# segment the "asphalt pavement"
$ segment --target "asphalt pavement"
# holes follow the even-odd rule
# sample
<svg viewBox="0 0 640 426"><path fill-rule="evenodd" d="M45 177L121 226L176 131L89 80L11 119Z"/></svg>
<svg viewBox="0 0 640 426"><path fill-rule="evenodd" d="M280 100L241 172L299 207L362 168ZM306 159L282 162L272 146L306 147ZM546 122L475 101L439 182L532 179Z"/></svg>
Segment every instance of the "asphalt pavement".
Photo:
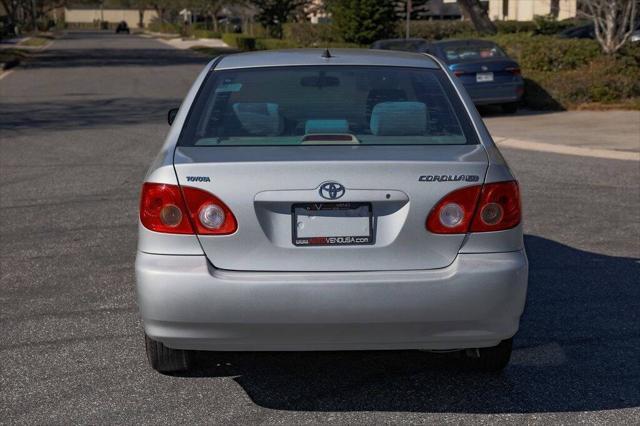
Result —
<svg viewBox="0 0 640 426"><path fill-rule="evenodd" d="M137 207L140 184L167 131L166 111L176 106L207 59L139 36L79 32L66 34L29 63L0 81L0 423L138 423L362 423L587 423L638 424L640 410L640 163L520 150L502 150L521 183L524 200L526 243L531 265L529 298L511 363L502 375L473 374L452 369L438 357L415 351L308 353L227 353L202 357L200 370L189 376L170 377L158 374L147 366L134 289Z"/></svg>

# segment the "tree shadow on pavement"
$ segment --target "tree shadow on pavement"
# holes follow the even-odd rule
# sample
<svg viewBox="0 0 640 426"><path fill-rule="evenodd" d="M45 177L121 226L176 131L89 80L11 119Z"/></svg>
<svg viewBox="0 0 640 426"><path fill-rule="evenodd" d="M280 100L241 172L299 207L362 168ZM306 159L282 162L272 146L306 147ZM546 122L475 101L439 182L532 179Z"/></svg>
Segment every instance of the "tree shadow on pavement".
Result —
<svg viewBox="0 0 640 426"><path fill-rule="evenodd" d="M8 132L32 132L58 130L68 130L118 126L150 122L155 123L166 119L168 109L180 107L180 99L154 98L130 98L126 97L101 99L95 99L91 93L70 93L64 96L69 99L43 102L4 103L0 104L2 111L0 118L0 125Z"/></svg>
<svg viewBox="0 0 640 426"><path fill-rule="evenodd" d="M530 280L527 306L515 344L512 362L501 375L474 373L456 370L446 356L413 351L234 353L197 353L198 369L187 377L208 377L233 376L256 404L270 409L322 411L378 411L504 413L590 411L640 406L640 317L639 259L606 256L579 250L544 238L528 235L526 241L530 264Z"/></svg>
<svg viewBox="0 0 640 426"><path fill-rule="evenodd" d="M86 32L70 32L64 35L64 40L71 43L55 44L51 47L39 53L24 65L29 69L44 68L106 67L146 66L153 67L192 65L203 65L212 59L188 49L178 50L173 47L155 42L156 47L150 48L150 40L131 35L119 35L112 33L84 31ZM106 45L115 47L86 49L85 43L95 43L95 39L116 42ZM220 48L218 54L226 53L227 49ZM233 49L228 49L229 53L234 53Z"/></svg>

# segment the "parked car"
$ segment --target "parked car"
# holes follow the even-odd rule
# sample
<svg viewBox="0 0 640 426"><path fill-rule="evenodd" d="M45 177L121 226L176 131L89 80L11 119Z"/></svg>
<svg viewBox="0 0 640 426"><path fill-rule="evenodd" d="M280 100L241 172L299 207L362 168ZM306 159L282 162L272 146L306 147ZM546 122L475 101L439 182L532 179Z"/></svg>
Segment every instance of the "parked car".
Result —
<svg viewBox="0 0 640 426"><path fill-rule="evenodd" d="M122 21L117 25L116 30L116 32L117 34L122 33L130 34L130 30L126 21Z"/></svg>
<svg viewBox="0 0 640 426"><path fill-rule="evenodd" d="M500 370L507 365L526 298L528 265L524 248L518 185L456 77L431 57L411 53L347 49L309 49L243 53L219 57L204 67L178 110L171 110L167 120L173 125L142 186L136 271L138 303L144 324L147 355L152 367L164 373L189 369L194 350L224 351L413 349L457 351L461 362L482 370Z"/></svg>
<svg viewBox="0 0 640 426"><path fill-rule="evenodd" d="M562 31L557 35L561 38L578 39L595 39L595 29L593 23L588 23L590 24L586 24L568 28Z"/></svg>
<svg viewBox="0 0 640 426"><path fill-rule="evenodd" d="M524 84L519 65L513 60L495 43L483 40L449 40L430 42L420 39L412 39L406 40L399 39L395 40L384 40L372 44L372 48L396 50L410 50L422 53L429 53L444 61L448 66L462 81L467 91L476 105L500 104L505 112L512 113L516 112L524 92Z"/></svg>
<svg viewBox="0 0 640 426"><path fill-rule="evenodd" d="M565 30L558 34L559 37L564 38L587 39L595 39L595 26L591 23L569 28ZM640 41L640 24L636 24L635 29L631 36L629 40L632 42L636 42Z"/></svg>

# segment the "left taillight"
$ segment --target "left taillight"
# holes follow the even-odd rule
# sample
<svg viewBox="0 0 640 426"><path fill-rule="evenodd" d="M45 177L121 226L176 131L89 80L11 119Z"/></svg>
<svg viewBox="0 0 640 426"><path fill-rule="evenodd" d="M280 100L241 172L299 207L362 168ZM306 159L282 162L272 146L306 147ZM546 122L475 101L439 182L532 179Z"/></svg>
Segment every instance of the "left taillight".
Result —
<svg viewBox="0 0 640 426"><path fill-rule="evenodd" d="M237 222L232 212L219 198L201 189L186 187L181 188L176 185L153 183L144 183L140 203L140 220L144 227L156 232L176 234L190 234L217 235L227 235L233 233L237 230Z"/></svg>

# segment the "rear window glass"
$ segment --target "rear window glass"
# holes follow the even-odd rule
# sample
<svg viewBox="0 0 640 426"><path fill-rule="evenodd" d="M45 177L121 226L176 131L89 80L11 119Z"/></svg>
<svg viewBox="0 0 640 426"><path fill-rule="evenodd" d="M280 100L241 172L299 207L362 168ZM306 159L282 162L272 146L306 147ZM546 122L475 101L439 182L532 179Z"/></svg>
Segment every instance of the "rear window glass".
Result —
<svg viewBox="0 0 640 426"><path fill-rule="evenodd" d="M506 55L497 45L484 43L482 44L456 45L446 46L442 47L446 60L450 62L455 61L465 61L506 57Z"/></svg>
<svg viewBox="0 0 640 426"><path fill-rule="evenodd" d="M254 68L213 71L197 95L180 137L179 146L215 146L344 145L355 144L388 145L416 144L421 145L454 144L477 144L466 112L446 75L438 70L390 67L345 66L298 66L290 67Z"/></svg>

